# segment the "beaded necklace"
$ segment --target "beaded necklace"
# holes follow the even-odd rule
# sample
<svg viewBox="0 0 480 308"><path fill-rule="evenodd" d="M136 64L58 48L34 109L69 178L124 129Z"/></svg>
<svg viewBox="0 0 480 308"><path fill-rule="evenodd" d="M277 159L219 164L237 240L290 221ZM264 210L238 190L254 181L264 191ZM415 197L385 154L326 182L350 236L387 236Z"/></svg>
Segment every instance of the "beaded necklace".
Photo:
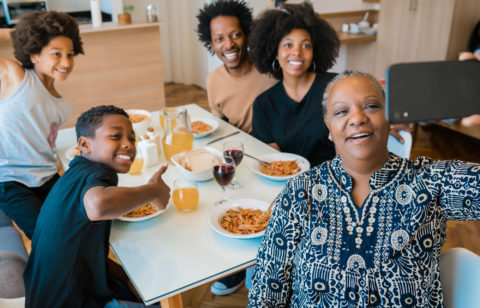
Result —
<svg viewBox="0 0 480 308"><path fill-rule="evenodd" d="M354 234L354 230L356 231L355 246L359 249L363 241L362 236L364 229L363 227L364 221L367 216L366 212L368 207L367 205L372 201L372 205L368 211L369 212L368 225L366 228L366 235L370 237L373 232L373 225L376 221L375 214L377 211L377 206L379 199L376 195L380 190L384 190L389 186L388 183L394 183L396 179L400 176L400 173L396 173L393 179L389 181L386 185L376 188L369 193L362 207L362 212L360 217L353 201L351 198L351 194L347 192L337 180L333 173L331 166L331 162L328 162L328 169L330 176L340 190L342 194L340 199L342 203L343 209L347 223L346 228L350 236ZM351 207L355 215L355 220L354 222L351 216ZM405 161L402 161L402 166L399 168L403 169Z"/></svg>

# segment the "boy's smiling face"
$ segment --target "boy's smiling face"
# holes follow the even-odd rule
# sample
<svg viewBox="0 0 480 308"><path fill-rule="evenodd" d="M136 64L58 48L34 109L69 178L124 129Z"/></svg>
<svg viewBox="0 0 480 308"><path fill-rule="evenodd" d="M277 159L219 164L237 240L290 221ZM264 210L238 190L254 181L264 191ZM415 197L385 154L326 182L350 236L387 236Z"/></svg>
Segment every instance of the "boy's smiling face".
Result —
<svg viewBox="0 0 480 308"><path fill-rule="evenodd" d="M120 173L127 173L136 155L135 136L130 120L125 116L117 114L113 114L103 116L101 125L96 129L94 138L85 137L83 136L79 138L78 144L84 156L90 160L101 163L110 167Z"/></svg>

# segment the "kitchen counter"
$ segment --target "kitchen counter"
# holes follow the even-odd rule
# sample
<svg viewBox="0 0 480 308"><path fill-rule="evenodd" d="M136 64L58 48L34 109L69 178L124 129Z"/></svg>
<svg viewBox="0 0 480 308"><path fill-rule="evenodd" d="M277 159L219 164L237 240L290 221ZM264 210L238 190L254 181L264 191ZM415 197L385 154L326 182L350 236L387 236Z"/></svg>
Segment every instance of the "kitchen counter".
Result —
<svg viewBox="0 0 480 308"><path fill-rule="evenodd" d="M132 29L137 29L151 27L157 27L167 23L166 22L144 23L134 23L126 25L119 25L118 23L114 22L103 22L100 26L95 28L90 24L84 24L80 25L80 33L86 33L101 32L114 31Z"/></svg>

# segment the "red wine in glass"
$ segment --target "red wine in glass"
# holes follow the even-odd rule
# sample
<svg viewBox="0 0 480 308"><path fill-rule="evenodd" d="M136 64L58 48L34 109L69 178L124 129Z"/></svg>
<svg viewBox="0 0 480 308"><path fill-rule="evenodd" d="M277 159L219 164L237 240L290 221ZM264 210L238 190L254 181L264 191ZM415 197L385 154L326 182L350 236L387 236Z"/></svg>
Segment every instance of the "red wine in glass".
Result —
<svg viewBox="0 0 480 308"><path fill-rule="evenodd" d="M243 150L235 149L228 149L223 152L224 157L232 157L236 166L238 166L242 160L243 158Z"/></svg>
<svg viewBox="0 0 480 308"><path fill-rule="evenodd" d="M235 173L235 168L233 165L229 164L218 164L220 165L215 165L213 168L213 174L216 180L219 185L224 186L228 185L231 181L232 180Z"/></svg>

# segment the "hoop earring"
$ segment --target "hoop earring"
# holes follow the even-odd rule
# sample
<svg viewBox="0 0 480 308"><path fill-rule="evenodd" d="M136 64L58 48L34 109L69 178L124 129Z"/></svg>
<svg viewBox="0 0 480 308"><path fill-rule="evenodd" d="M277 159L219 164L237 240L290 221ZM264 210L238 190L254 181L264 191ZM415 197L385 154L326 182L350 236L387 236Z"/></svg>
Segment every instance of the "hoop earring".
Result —
<svg viewBox="0 0 480 308"><path fill-rule="evenodd" d="M279 63L277 59L274 59L272 63L272 69L273 71L277 71L281 68L280 67ZM274 64L276 63L277 65Z"/></svg>
<svg viewBox="0 0 480 308"><path fill-rule="evenodd" d="M313 67L312 72L316 72L316 65L314 61L312 61L312 65Z"/></svg>

